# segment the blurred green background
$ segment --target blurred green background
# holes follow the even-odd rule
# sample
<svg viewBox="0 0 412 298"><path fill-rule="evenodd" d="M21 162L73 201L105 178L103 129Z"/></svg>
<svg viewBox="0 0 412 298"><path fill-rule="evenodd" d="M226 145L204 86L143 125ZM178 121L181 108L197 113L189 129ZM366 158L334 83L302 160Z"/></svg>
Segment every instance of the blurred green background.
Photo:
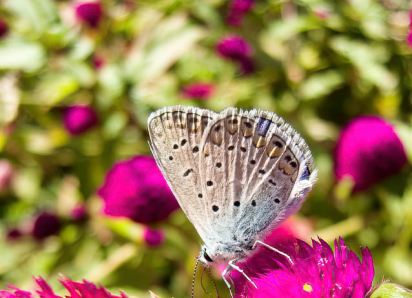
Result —
<svg viewBox="0 0 412 298"><path fill-rule="evenodd" d="M32 285L31 275L42 276L59 290L57 275L61 273L75 280L86 279L114 289L122 289L129 295L148 297L148 289L163 297L188 297L194 264L200 248L198 236L182 212L176 212L166 221L152 227L165 229L166 241L159 248L149 248L142 240L143 226L125 219L108 218L100 213L102 203L96 193L110 167L116 162L140 154L150 154L146 122L151 111L170 105L192 105L219 111L230 106L275 111L294 127L308 142L320 172L317 184L299 213L314 232L307 237L319 235L330 243L339 235L359 255L359 246L369 246L374 259L377 283L384 277L408 287L412 287L412 187L410 162L402 172L363 192L351 195L346 182L336 184L333 173L333 150L342 126L355 116L367 114L379 115L394 124L407 150L410 161L412 156L412 49L407 43L410 2L403 0L348 0L256 1L239 26L228 26L226 19L231 3L223 0L141 1L102 1L102 16L98 26L93 27L75 17L75 1L31 0L3 0L0 5L0 18L8 27L0 42L0 158L9 161L14 169L9 185L0 190L0 230L3 237L0 244L0 289L11 283L28 290ZM11 227L27 228L35 215L43 210L54 211L63 221L59 234L38 242L26 236L12 241L5 236ZM214 46L228 34L240 36L252 45L255 71L248 75L240 75L237 64L218 56ZM98 126L78 136L72 136L65 130L62 120L62 108L76 104L89 105L95 109L99 118ZM214 90L209 100L187 99L182 94L182 87L197 82L214 84ZM70 220L70 210L81 201L85 203L90 218L81 222ZM198 282L196 288L197 298L204 294Z"/></svg>

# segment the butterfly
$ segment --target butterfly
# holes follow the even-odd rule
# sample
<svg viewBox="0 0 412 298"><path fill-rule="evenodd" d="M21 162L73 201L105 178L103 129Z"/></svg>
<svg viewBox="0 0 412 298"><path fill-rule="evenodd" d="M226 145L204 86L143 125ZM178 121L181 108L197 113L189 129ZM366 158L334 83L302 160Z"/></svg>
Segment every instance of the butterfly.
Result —
<svg viewBox="0 0 412 298"><path fill-rule="evenodd" d="M275 113L257 110L243 111L232 107L218 113L209 110L192 107L171 106L153 112L148 119L148 129L151 141L149 145L156 161L171 189L188 218L195 227L204 243L198 260L207 266L212 262L225 263L227 267L222 276L230 290L231 286L226 277L233 269L240 271L249 281L253 283L243 271L236 264L243 261L256 251L256 246L260 244L281 253L263 242L264 238L287 217L298 210L315 182L317 173L311 153L306 143L294 129Z"/></svg>

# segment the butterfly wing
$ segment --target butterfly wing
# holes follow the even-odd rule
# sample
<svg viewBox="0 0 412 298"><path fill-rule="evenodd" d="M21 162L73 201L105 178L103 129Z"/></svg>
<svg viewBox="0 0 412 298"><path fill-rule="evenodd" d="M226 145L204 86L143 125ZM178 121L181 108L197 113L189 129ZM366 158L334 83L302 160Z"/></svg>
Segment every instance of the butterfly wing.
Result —
<svg viewBox="0 0 412 298"><path fill-rule="evenodd" d="M229 256L231 248L244 250L254 244L256 240L261 239L290 214L297 210L316 179L316 171L310 151L305 142L291 127L275 114L258 110L244 111L230 108L218 114L207 110L188 107L169 107L153 113L149 118L148 123L152 151L157 162L183 210L211 252L217 251L219 246L224 247Z"/></svg>
<svg viewBox="0 0 412 298"><path fill-rule="evenodd" d="M201 183L201 175L199 167L200 145L205 131L209 125L215 118L217 114L211 111L197 108L175 106L165 108L157 111L151 114L148 120L148 129L151 141L150 146L156 161L170 187L183 210L195 227L204 241L211 232L208 223L208 214L204 205L206 198L203 193L203 187Z"/></svg>
<svg viewBox="0 0 412 298"><path fill-rule="evenodd" d="M205 131L201 145L200 166L201 178L201 184L206 186L205 191L206 199L206 210L209 214L215 241L231 246L250 247L257 239L261 240L286 217L297 210L310 190L316 178L316 172L311 153L303 139L286 123L274 113L254 110L244 112L233 108L229 108L218 115Z"/></svg>

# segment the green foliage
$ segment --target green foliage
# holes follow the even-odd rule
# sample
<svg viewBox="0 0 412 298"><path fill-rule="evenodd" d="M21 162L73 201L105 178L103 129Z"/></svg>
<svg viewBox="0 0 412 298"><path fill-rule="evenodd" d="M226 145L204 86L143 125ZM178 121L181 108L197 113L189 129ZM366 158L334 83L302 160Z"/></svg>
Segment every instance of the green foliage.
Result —
<svg viewBox="0 0 412 298"><path fill-rule="evenodd" d="M224 22L230 5L224 1L138 1L132 6L129 1L102 0L104 15L99 27L94 29L75 21L73 2L45 0L7 0L0 3L0 14L11 29L0 42L0 158L9 160L15 169L9 189L0 190L0 230L4 236L9 227L27 228L36 212L47 209L55 212L63 219L63 227L59 235L37 242L28 237L13 241L0 241L0 289L12 284L28 289L32 283L30 275L42 276L58 289L56 278L60 272L74 280L86 279L142 297L149 297L148 289L163 297L187 297L190 290L193 267L200 248L197 234L182 212L178 212L166 221L155 226L165 230L167 241L159 248L148 248L142 239L143 227L130 221L104 217L100 212L102 203L95 193L113 163L138 154L149 154L146 120L151 111L168 105L194 105L218 111L230 106L273 110L292 125L308 142L320 172L319 181L298 215L309 219L313 233L307 237L319 236L330 242L340 235L355 252L358 246L369 246L375 263L377 282L384 276L407 287L412 287L412 181L410 163L401 173L382 182L366 192L351 194L351 181L335 182L333 172L333 149L342 126L356 115L377 114L394 124L412 159L411 132L412 49L408 45L409 6L403 1L354 0L350 1L257 1L241 27L231 27ZM256 72L248 76L240 76L235 63L221 58L215 53L215 44L227 34L238 34L253 45ZM85 104L95 107L99 116L98 127L74 138L64 129L61 118L62 108L74 104ZM184 85L195 82L207 82L216 85L212 97L206 101L184 99L180 91ZM78 202L85 202L90 218L77 223L70 219L70 211ZM223 294L226 290L216 270L214 275ZM210 281L205 273L204 284L212 292ZM196 298L204 292L197 281ZM104 60L102 67L94 66L99 56Z"/></svg>

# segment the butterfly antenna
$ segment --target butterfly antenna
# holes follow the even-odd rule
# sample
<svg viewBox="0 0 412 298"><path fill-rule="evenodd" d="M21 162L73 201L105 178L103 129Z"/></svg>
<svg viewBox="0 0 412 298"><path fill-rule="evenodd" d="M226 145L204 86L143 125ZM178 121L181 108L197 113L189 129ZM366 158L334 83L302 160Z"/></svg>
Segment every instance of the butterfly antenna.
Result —
<svg viewBox="0 0 412 298"><path fill-rule="evenodd" d="M217 298L220 298L217 286L214 279L209 266L208 268L207 266L208 273L211 279L217 295Z"/></svg>
<svg viewBox="0 0 412 298"><path fill-rule="evenodd" d="M195 281L197 268L200 260L198 259L200 258L196 258L196 265L195 263L194 271L192 279L191 295L191 298L194 298L194 291Z"/></svg>
<svg viewBox="0 0 412 298"><path fill-rule="evenodd" d="M206 268L205 266L202 272L201 279L201 285L204 291L208 296L212 297L214 296L210 294L205 288L203 284L203 279L204 273L206 269Z"/></svg>

